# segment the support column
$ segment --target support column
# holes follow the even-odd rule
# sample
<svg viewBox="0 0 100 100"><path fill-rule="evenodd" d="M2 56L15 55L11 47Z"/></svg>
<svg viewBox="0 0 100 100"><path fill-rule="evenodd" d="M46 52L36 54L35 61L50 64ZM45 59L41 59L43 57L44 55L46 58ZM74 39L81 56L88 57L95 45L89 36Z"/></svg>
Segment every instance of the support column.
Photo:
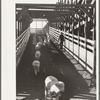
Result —
<svg viewBox="0 0 100 100"><path fill-rule="evenodd" d="M95 10L96 10L94 6L93 11L93 34L92 39L94 42L93 49L94 47L93 52L93 75L95 78L96 74L96 28L95 30L96 26L96 18L95 14L96 16Z"/></svg>

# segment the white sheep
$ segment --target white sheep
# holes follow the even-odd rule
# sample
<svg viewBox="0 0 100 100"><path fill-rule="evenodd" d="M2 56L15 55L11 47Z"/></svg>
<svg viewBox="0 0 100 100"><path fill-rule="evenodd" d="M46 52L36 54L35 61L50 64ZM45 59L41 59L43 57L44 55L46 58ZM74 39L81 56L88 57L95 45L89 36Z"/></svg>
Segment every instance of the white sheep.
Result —
<svg viewBox="0 0 100 100"><path fill-rule="evenodd" d="M33 63L32 63L35 75L37 75L37 74L40 70L40 61L36 60L34 60Z"/></svg>
<svg viewBox="0 0 100 100"><path fill-rule="evenodd" d="M40 47L44 44L42 42L38 42L37 45L39 45Z"/></svg>
<svg viewBox="0 0 100 100"><path fill-rule="evenodd" d="M51 86L57 83L58 83L57 77L56 79L54 76L48 76L45 80L45 100L47 100L48 97L50 97L50 90Z"/></svg>
<svg viewBox="0 0 100 100"><path fill-rule="evenodd" d="M64 92L65 90L65 86L64 82L60 81L55 85L61 90L59 91Z"/></svg>
<svg viewBox="0 0 100 100"><path fill-rule="evenodd" d="M51 86L50 91L49 97L50 96L49 98L52 100L59 100L60 94L60 90L55 84Z"/></svg>
<svg viewBox="0 0 100 100"><path fill-rule="evenodd" d="M50 89L49 95L51 99L52 100L59 100L60 95L61 97L62 92L64 92L65 88L65 84L61 81L60 81L57 83L52 85Z"/></svg>
<svg viewBox="0 0 100 100"><path fill-rule="evenodd" d="M41 47L37 44L36 43L35 49L37 52L40 48Z"/></svg>
<svg viewBox="0 0 100 100"><path fill-rule="evenodd" d="M36 51L35 54L35 59L39 60L41 55L41 52L40 51Z"/></svg>

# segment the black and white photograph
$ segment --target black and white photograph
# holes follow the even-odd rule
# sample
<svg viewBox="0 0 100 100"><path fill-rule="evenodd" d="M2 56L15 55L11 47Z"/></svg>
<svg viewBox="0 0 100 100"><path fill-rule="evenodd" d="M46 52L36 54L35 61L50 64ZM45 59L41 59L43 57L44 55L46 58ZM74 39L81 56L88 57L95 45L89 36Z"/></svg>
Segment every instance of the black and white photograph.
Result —
<svg viewBox="0 0 100 100"><path fill-rule="evenodd" d="M3 100L99 100L98 94L99 88L99 57L98 59L99 51L99 33L98 16L99 18L98 11L98 5L99 0L48 0L50 1L42 0L17 0L11 3L6 0L2 1L2 5L3 3L2 12L2 22L3 26L2 37L1 37L3 42L2 49L2 59L3 57L2 66L2 71L1 69L2 77L1 88L3 92L1 96ZM4 82L8 85L3 85ZM7 35L5 39L3 38ZM7 8L4 7L7 6Z"/></svg>

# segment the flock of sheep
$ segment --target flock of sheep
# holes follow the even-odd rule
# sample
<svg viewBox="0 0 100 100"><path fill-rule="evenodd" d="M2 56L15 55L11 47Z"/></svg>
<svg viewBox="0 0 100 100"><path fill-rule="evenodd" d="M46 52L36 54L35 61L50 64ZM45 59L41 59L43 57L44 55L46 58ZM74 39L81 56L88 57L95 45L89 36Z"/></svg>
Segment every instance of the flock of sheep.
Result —
<svg viewBox="0 0 100 100"><path fill-rule="evenodd" d="M62 81L58 81L58 79L56 77L52 76L47 76L45 80L45 100L59 100L59 98L64 91L65 89L65 85ZM38 42L35 46L35 59L32 64L34 70L34 74L37 75L40 71L40 63L39 58L40 60L41 54L40 49L42 45L46 45L46 40L44 40L43 44L42 42ZM36 100L38 100L37 98Z"/></svg>

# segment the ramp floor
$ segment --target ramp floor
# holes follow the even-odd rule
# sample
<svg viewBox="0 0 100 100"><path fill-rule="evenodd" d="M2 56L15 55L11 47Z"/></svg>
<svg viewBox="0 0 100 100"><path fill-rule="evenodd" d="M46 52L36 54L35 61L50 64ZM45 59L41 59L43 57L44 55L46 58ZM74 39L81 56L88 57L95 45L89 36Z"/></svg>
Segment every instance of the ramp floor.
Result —
<svg viewBox="0 0 100 100"><path fill-rule="evenodd" d="M19 100L34 100L37 98L41 100L44 100L44 81L47 76L52 75L58 78L58 80L63 81L65 84L65 91L61 97L60 96L60 100L97 100L94 98L96 98L94 94L89 94L89 89L86 83L82 77L77 71L73 65L68 58L66 58L64 54L56 48L54 44L52 43L48 46L42 46L40 50L41 54L40 62L41 64L40 68L40 72L36 77L33 70L32 63L34 61L35 57L34 58L35 50L35 44L40 41L43 41L43 35L38 34L36 37L34 34L31 34L30 38L24 53L21 61L18 67L16 74L16 90L17 94L16 99Z"/></svg>

